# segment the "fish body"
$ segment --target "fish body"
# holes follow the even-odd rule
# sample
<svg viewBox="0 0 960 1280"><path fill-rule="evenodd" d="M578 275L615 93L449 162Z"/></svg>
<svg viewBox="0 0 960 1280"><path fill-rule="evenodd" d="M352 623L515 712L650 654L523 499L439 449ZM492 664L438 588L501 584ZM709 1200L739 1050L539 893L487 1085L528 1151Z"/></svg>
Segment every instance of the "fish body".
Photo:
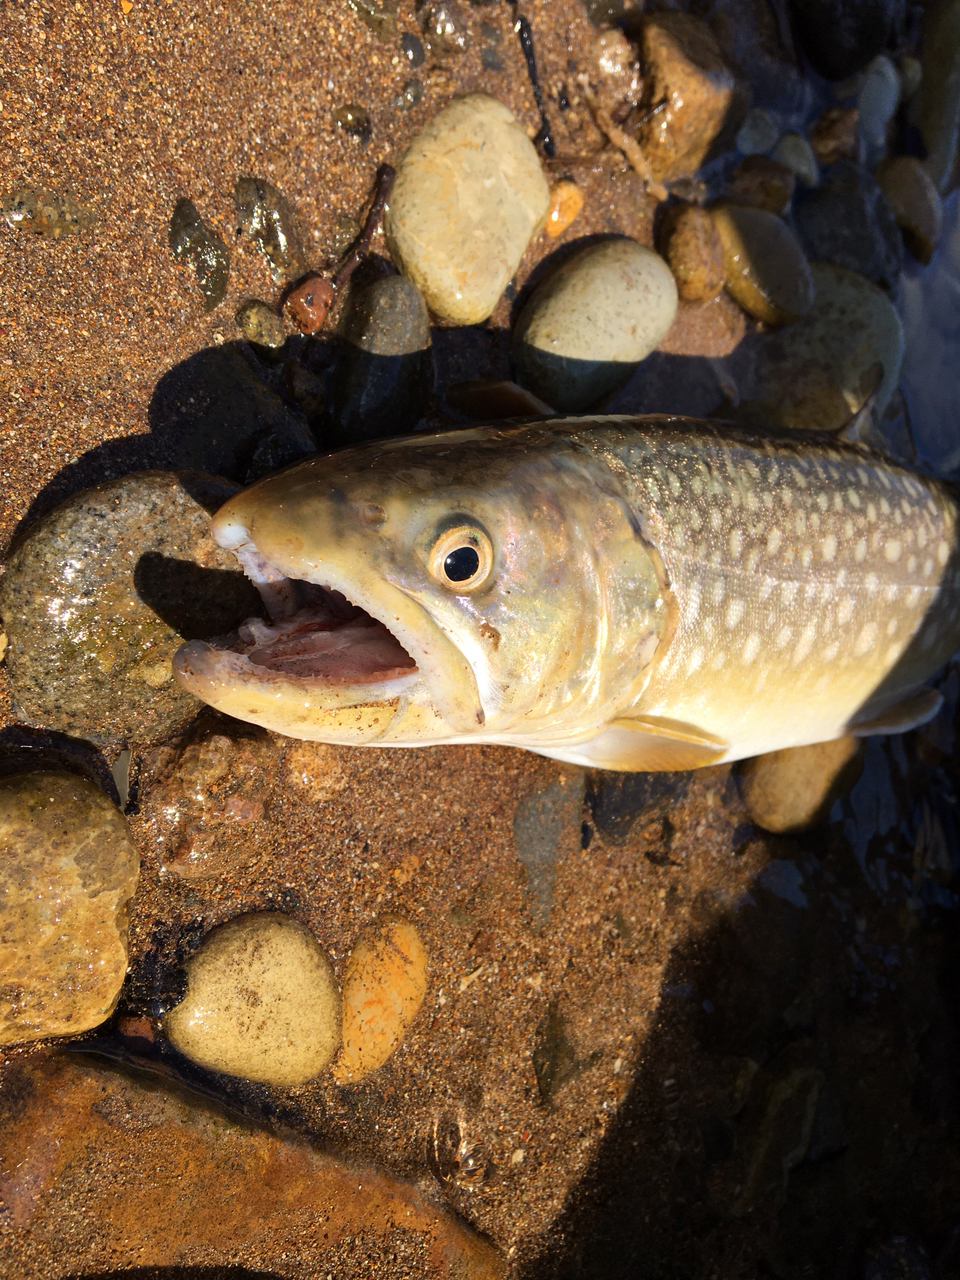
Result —
<svg viewBox="0 0 960 1280"><path fill-rule="evenodd" d="M274 618L247 624L233 644L192 642L181 649L174 665L179 682L215 707L291 736L354 745L509 744L588 766L655 770L693 767L856 734L900 731L924 722L940 704L927 684L960 643L960 563L957 507L949 490L865 448L805 434L758 434L687 419L594 417L471 429L378 442L307 460L231 499L214 519L214 537L233 551L263 592Z"/></svg>

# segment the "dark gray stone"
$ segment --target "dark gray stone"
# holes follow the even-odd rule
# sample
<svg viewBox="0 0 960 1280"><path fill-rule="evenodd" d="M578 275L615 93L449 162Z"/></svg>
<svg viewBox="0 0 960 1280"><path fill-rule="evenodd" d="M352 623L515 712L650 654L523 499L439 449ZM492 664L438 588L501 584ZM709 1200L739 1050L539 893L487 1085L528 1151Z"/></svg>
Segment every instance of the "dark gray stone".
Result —
<svg viewBox="0 0 960 1280"><path fill-rule="evenodd" d="M899 277L903 254L902 240L894 215L882 190L871 174L850 161L841 161L826 171L820 187L804 193L795 208L795 221L801 241L811 261L822 261L854 271L880 285L892 288Z"/></svg>
<svg viewBox="0 0 960 1280"><path fill-rule="evenodd" d="M828 80L842 80L854 75L886 47L894 26L903 13L902 0L789 0L793 30L799 44L814 69Z"/></svg>

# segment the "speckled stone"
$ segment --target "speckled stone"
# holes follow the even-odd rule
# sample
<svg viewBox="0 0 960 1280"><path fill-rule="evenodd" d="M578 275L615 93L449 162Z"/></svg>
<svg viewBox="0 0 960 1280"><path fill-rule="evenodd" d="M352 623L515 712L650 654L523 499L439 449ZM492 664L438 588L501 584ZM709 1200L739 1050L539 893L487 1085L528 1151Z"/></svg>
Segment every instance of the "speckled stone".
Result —
<svg viewBox="0 0 960 1280"><path fill-rule="evenodd" d="M234 196L240 231L251 239L265 256L275 283L293 280L300 276L306 268L300 234L295 213L289 201L272 183L260 177L242 177L237 180Z"/></svg>
<svg viewBox="0 0 960 1280"><path fill-rule="evenodd" d="M704 161L711 146L727 123L735 98L736 82L707 23L693 15L673 11L654 13L643 20L640 36L641 61L645 71L642 106L650 113L638 132L638 140L656 180L667 182L694 174ZM655 111L650 110L665 102L667 106Z"/></svg>
<svg viewBox="0 0 960 1280"><path fill-rule="evenodd" d="M769 324L777 326L794 322L811 310L814 299L814 288L809 266L796 238L784 222L768 211L757 208L725 204L712 211L724 248L727 290L748 313Z"/></svg>
<svg viewBox="0 0 960 1280"><path fill-rule="evenodd" d="M778 141L773 151L773 158L790 168L800 182L809 187L815 187L819 181L819 169L816 156L810 141L801 134L790 132L783 135Z"/></svg>
<svg viewBox="0 0 960 1280"><path fill-rule="evenodd" d="M855 784L862 766L862 741L850 736L830 742L778 751L745 762L741 772L743 795L752 819L765 830L778 833L803 830L826 818L834 802Z"/></svg>
<svg viewBox="0 0 960 1280"><path fill-rule="evenodd" d="M383 436L401 434L412 429L426 410L432 387L432 362L430 324L424 301L415 284L400 275L383 276L353 294L341 325L343 349L334 384L333 400L334 420L329 440L334 443L350 443Z"/></svg>
<svg viewBox="0 0 960 1280"><path fill-rule="evenodd" d="M100 1024L114 1008L127 970L127 906L137 887L140 860L128 833L126 821L105 794L92 784L67 772L24 773L0 779L0 1045L86 1031Z"/></svg>
<svg viewBox="0 0 960 1280"><path fill-rule="evenodd" d="M914 157L905 155L891 158L883 162L877 170L877 179L888 201L908 248L921 263L928 265L941 238L943 226L943 202L933 181L923 163Z"/></svg>
<svg viewBox="0 0 960 1280"><path fill-rule="evenodd" d="M491 314L533 235L543 226L549 209L549 190L533 145L510 111L495 99L481 93L454 100L429 123L413 141L401 161L385 221L385 231L393 259L421 290L430 309L448 322L466 325L479 323Z"/></svg>
<svg viewBox="0 0 960 1280"><path fill-rule="evenodd" d="M512 355L520 382L561 412L580 412L626 383L638 364L654 349L669 329L677 310L677 287L669 267L659 255L629 239L615 239L591 246L572 257L536 288L517 321L512 344Z"/></svg>
<svg viewBox="0 0 960 1280"><path fill-rule="evenodd" d="M854 107L831 108L823 113L810 128L810 141L816 159L821 165L830 166L843 159L856 160L858 153L859 131L859 111Z"/></svg>
<svg viewBox="0 0 960 1280"><path fill-rule="evenodd" d="M341 1039L340 997L329 961L310 931L294 919L278 913L260 912L237 917L212 931L186 965L188 984L184 1000L165 1017L164 1030L174 1047L199 1065L243 1078L281 1086L297 1086L315 1077L331 1060Z"/></svg>
<svg viewBox="0 0 960 1280"><path fill-rule="evenodd" d="M361 937L351 953L343 983L343 1046L333 1069L334 1079L341 1083L358 1081L383 1065L399 1045L420 1008L427 991L428 956L416 927L410 922L389 917L379 921Z"/></svg>
<svg viewBox="0 0 960 1280"><path fill-rule="evenodd" d="M704 301L717 296L723 287L725 274L723 244L710 213L694 205L680 205L673 214L666 230L666 259L675 277L679 296L685 301Z"/></svg>
<svg viewBox="0 0 960 1280"><path fill-rule="evenodd" d="M871 393L875 394L875 412L882 416L898 383L905 338L900 320L886 293L860 276L829 264L814 263L812 269L816 297L808 317L780 333L766 335L757 348L755 370L755 397L763 403L763 420L786 428L837 431L862 408Z"/></svg>
<svg viewBox="0 0 960 1280"><path fill-rule="evenodd" d="M752 155L745 158L732 175L728 185L729 196L736 202L758 207L777 215L783 215L792 201L796 183L796 175L789 166L771 157L763 155Z"/></svg>
<svg viewBox="0 0 960 1280"><path fill-rule="evenodd" d="M200 706L173 681L171 660L182 640L226 633L260 608L257 594L229 554L216 546L209 533L210 515L236 491L236 486L198 472L142 472L108 482L70 498L34 524L12 554L0 584L0 614L10 641L7 662L13 694L26 722L97 741L157 739L173 731Z"/></svg>
<svg viewBox="0 0 960 1280"><path fill-rule="evenodd" d="M275 310L266 303L257 299L247 299L238 309L235 316L236 322L247 341L274 350L281 348L287 338L280 319Z"/></svg>

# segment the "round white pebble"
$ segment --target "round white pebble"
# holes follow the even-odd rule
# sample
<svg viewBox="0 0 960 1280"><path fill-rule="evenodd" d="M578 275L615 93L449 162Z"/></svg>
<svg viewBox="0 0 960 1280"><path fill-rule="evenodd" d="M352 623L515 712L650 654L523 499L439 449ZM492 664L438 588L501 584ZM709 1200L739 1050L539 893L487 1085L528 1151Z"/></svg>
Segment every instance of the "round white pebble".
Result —
<svg viewBox="0 0 960 1280"><path fill-rule="evenodd" d="M264 912L240 916L211 931L187 966L188 987L183 1001L166 1016L164 1030L173 1045L196 1064L239 1077L275 1085L298 1086L313 1078L330 1062L339 1044L341 1031L341 999L329 961L308 928L285 915Z"/></svg>

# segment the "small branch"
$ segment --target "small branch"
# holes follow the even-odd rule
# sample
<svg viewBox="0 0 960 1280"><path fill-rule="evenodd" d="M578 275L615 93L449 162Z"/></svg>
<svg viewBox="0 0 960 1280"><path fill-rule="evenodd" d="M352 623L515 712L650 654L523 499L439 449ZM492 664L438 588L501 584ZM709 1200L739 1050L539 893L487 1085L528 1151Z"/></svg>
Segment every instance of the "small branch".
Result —
<svg viewBox="0 0 960 1280"><path fill-rule="evenodd" d="M662 201L668 199L668 193L665 187L653 177L649 163L636 139L616 125L609 113L598 101L585 75L579 78L585 100L598 126L613 145L622 151L631 166L645 182L650 193L657 199Z"/></svg>
<svg viewBox="0 0 960 1280"><path fill-rule="evenodd" d="M332 284L335 291L339 292L368 252L373 238L379 228L390 193L396 177L396 170L388 164L382 164L378 170L374 198L366 218L360 235L351 251L333 277Z"/></svg>

